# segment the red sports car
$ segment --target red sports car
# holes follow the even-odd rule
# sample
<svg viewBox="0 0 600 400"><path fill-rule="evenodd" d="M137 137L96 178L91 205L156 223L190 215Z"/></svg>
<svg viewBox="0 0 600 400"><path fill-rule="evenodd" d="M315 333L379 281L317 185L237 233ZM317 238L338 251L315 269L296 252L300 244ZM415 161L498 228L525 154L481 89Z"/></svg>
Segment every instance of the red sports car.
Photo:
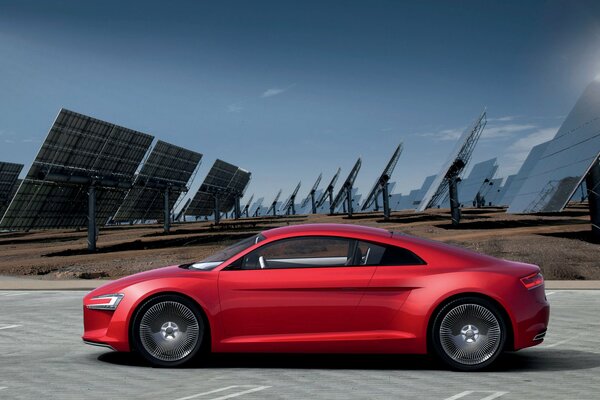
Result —
<svg viewBox="0 0 600 400"><path fill-rule="evenodd" d="M136 351L156 366L178 366L190 360L203 350L215 352L391 353L425 354L431 351L452 368L460 370L477 370L489 366L505 350L516 350L542 343L550 314L545 295L543 278L537 266L498 259L440 243L380 229L353 225L315 224L276 228L246 239L210 257L196 263L167 267L137 274L114 281L91 292L84 299L84 341L89 344L105 346L121 352Z"/></svg>

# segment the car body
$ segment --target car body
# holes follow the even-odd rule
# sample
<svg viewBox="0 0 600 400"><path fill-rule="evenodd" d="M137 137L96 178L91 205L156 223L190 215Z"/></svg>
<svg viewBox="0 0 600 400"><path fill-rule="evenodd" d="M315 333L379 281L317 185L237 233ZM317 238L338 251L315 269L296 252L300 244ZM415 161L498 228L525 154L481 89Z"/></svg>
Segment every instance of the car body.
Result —
<svg viewBox="0 0 600 400"><path fill-rule="evenodd" d="M189 361L202 348L215 352L372 353L437 354L451 367L462 370L487 368L503 350L517 350L542 343L549 319L549 310L539 266L502 260L445 244L376 228L345 224L308 224L283 227L265 231L199 263L150 270L117 280L95 289L84 298L84 342L105 346L121 352L140 351L153 365L174 366ZM187 348L174 346L175 341L188 341ZM163 344L173 350L161 350Z"/></svg>

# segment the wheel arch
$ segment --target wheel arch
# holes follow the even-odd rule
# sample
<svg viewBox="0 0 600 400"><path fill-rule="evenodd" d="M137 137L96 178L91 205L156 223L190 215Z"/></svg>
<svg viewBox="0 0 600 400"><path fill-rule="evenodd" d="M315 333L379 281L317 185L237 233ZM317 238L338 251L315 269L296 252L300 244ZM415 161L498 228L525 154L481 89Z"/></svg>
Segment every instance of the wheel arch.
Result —
<svg viewBox="0 0 600 400"><path fill-rule="evenodd" d="M508 333L506 338L505 349L510 350L514 350L515 336L515 331L514 322L503 304L491 296L479 292L469 291L467 292L455 293L445 298L437 304L429 316L427 323L426 340L427 352L430 353L433 351L432 336L432 331L435 318L443 307L455 300L466 297L474 297L483 299L490 302L496 306L505 322L508 330Z"/></svg>
<svg viewBox="0 0 600 400"><path fill-rule="evenodd" d="M157 292L152 293L145 297L139 300L135 307L132 310L129 316L127 324L128 338L130 351L136 351L133 339L133 325L135 321L135 318L138 312L144 304L153 299L162 296L176 296L183 297L197 306L204 324L206 331L202 334L204 335L202 343L201 350L211 351L212 345L212 331L211 322L205 309L196 299L184 293L172 290Z"/></svg>

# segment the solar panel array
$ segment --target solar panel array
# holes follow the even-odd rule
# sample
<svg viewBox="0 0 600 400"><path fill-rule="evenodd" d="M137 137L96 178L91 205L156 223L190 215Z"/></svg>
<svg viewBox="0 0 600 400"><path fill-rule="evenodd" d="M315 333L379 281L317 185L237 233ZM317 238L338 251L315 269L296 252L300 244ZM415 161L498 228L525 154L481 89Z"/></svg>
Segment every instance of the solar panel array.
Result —
<svg viewBox="0 0 600 400"><path fill-rule="evenodd" d="M516 213L529 212L559 212L563 209L600 155L600 80L594 80L585 90L559 129L555 136L547 145L536 164L530 171L516 195L510 204L508 211Z"/></svg>
<svg viewBox="0 0 600 400"><path fill-rule="evenodd" d="M56 119L33 164L1 221L0 226L5 229L25 229L78 228L87 225L87 187L94 182L104 187L113 186L97 192L97 224L104 225L116 212L132 182L134 174L153 140L152 136L67 110L62 109Z"/></svg>
<svg viewBox="0 0 600 400"><path fill-rule="evenodd" d="M154 220L164 220L164 192L169 189L169 210L173 210L177 201L183 192L187 191L187 185L197 169L202 158L202 154L162 141L158 141L137 175L132 189L127 193L123 203L115 215L115 221Z"/></svg>
<svg viewBox="0 0 600 400"><path fill-rule="evenodd" d="M22 164L18 164L5 162L0 162L0 218L1 218L13 198L19 183L18 177L24 167Z"/></svg>
<svg viewBox="0 0 600 400"><path fill-rule="evenodd" d="M214 163L202 184L192 200L184 215L193 216L209 216L214 213L215 203L215 197L219 203L219 212L227 212L233 207L236 195L242 195L250 179L251 173L227 162L217 159Z"/></svg>

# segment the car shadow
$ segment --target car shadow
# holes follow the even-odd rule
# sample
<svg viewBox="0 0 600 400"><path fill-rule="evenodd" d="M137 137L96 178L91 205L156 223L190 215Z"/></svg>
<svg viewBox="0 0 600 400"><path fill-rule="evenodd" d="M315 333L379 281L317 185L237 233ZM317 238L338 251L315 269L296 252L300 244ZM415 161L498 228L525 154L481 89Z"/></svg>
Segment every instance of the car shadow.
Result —
<svg viewBox="0 0 600 400"><path fill-rule="evenodd" d="M448 369L434 358L429 356L413 355L357 355L323 354L263 354L236 353L232 354L213 354L198 358L183 368L210 369L218 368L223 369L233 368L306 369L363 370L444 370ZM555 371L567 371L596 368L600 365L600 354L586 351L550 349L536 349L517 352L510 352L503 355L487 372ZM151 367L141 356L135 353L108 352L96 357L99 361L111 364L136 367Z"/></svg>

